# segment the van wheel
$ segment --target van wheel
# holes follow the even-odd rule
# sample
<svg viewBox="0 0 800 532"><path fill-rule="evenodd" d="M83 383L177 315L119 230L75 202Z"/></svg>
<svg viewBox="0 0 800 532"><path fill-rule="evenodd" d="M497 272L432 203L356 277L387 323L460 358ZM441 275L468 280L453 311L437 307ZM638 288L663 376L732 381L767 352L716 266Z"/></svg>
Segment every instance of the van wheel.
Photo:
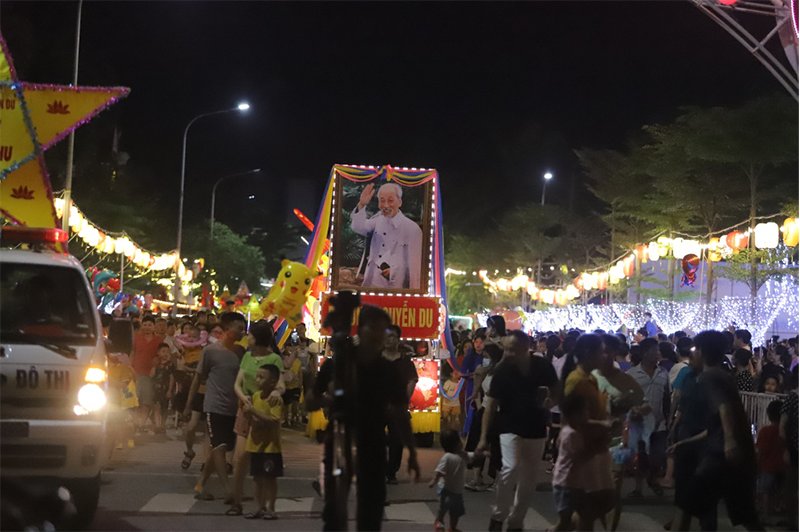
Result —
<svg viewBox="0 0 800 532"><path fill-rule="evenodd" d="M99 472L96 477L85 479L76 479L69 483L69 487L77 513L73 523L74 529L81 530L88 529L94 519L98 507L101 481Z"/></svg>

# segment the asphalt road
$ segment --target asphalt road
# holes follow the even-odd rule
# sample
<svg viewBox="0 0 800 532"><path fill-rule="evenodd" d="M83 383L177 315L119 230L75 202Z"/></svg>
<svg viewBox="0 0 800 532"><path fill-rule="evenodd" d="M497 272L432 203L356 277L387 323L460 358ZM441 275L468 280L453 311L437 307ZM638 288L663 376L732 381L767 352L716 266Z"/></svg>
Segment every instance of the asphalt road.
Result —
<svg viewBox="0 0 800 532"><path fill-rule="evenodd" d="M201 451L188 471L181 470L180 464L184 447L178 431L169 430L166 435L144 435L136 437L134 447L116 451L102 476L103 484L98 512L92 530L125 531L228 531L269 530L320 531L322 502L310 486L318 476L321 447L298 430L283 429L285 476L279 480L279 492L276 508L280 520L270 522L245 520L241 517L224 517L223 494L216 478L209 480L209 489L218 499L208 502L194 500L192 490L199 474ZM435 490L426 486L442 453L437 449L420 449L420 457L423 479L414 485L406 474L400 475L400 485L388 486L389 505L385 509L384 531L431 531L437 507ZM643 500L625 501L619 531L663 531L662 524L672 516L671 491L660 499L648 492ZM545 472L543 462L539 490L525 520L525 530L547 530L557 521L551 492L547 491L550 478ZM466 531L487 529L494 496L492 492L465 492L466 513L459 525L459 529ZM732 527L721 505L719 530L744 530L740 527ZM244 502L245 512L255 510L253 502ZM246 482L246 495L252 495L252 480ZM624 494L634 487L626 484Z"/></svg>

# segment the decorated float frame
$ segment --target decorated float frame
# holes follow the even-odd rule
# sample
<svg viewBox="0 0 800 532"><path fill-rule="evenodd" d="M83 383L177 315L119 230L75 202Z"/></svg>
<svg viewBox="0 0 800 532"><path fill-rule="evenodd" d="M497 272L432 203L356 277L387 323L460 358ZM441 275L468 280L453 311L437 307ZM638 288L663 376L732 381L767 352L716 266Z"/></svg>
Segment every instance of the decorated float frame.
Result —
<svg viewBox="0 0 800 532"><path fill-rule="evenodd" d="M430 294L433 257L433 244L435 229L434 210L435 212L434 180L426 180L416 184L406 184L393 173L391 167L344 167L336 165L333 171L334 184L332 211L330 277L330 287L331 291L352 290L362 293L423 295ZM420 219L421 240L419 288L401 288L370 286L359 284L347 284L342 278L342 268L353 268L343 257L346 214L351 212L355 206L347 204L353 200L345 194L347 188L356 187L361 190L370 183L376 186L370 205L377 200L380 187L386 184L394 184L402 187L404 200L408 191L420 194L419 208L412 213ZM370 236L358 236L364 240L360 262L368 261L367 246ZM354 175L355 168L364 170ZM397 171L410 170L403 167Z"/></svg>

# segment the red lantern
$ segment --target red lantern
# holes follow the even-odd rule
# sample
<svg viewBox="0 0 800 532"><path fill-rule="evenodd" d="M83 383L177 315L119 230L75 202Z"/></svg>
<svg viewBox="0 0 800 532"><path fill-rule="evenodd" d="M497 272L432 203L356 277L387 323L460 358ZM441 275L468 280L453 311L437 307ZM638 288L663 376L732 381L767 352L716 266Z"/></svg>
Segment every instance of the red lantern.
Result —
<svg viewBox="0 0 800 532"><path fill-rule="evenodd" d="M600 290L604 290L607 288L607 284L609 276L608 272L603 272L599 274L598 279L597 289Z"/></svg>
<svg viewBox="0 0 800 532"><path fill-rule="evenodd" d="M734 250L738 251L747 247L748 243L748 237L739 231L733 231L726 236L726 242L729 247Z"/></svg>
<svg viewBox="0 0 800 532"><path fill-rule="evenodd" d="M623 258L623 274L627 277L631 277L634 272L634 259L630 256Z"/></svg>
<svg viewBox="0 0 800 532"><path fill-rule="evenodd" d="M718 0L720 4L727 6L730 6L735 4L738 0Z"/></svg>
<svg viewBox="0 0 800 532"><path fill-rule="evenodd" d="M640 260L641 261L646 261L648 256L648 247L645 245L640 245L636 247L635 252L636 258Z"/></svg>

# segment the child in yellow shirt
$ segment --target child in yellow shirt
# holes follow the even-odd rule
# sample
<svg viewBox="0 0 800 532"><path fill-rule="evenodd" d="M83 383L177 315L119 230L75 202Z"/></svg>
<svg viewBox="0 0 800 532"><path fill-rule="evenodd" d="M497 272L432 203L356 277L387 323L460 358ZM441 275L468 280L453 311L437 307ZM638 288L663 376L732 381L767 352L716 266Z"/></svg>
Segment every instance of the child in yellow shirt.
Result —
<svg viewBox="0 0 800 532"><path fill-rule="evenodd" d="M246 519L260 519L273 520L279 518L275 512L275 503L277 496L277 478L283 476L283 468L281 438L281 406L271 407L268 403L269 396L277 385L280 378L280 371L275 365L265 364L259 368L256 374L256 383L259 389L252 397L252 404L246 403L243 408L245 414L251 417L251 426L245 450L250 453L251 473L254 479L258 511L244 515Z"/></svg>

